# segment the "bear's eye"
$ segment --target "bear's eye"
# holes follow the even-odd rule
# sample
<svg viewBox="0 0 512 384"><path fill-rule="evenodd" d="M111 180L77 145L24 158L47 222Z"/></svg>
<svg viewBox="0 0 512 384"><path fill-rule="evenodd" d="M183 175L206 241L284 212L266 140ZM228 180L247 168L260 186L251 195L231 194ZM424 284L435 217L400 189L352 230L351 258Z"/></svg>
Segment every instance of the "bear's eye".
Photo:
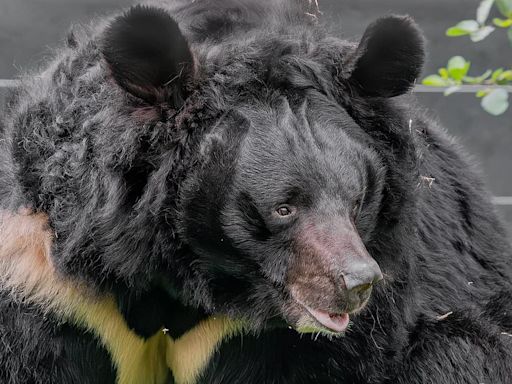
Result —
<svg viewBox="0 0 512 384"><path fill-rule="evenodd" d="M291 215L293 212L292 208L288 206L281 206L276 209L276 213L280 216L283 217Z"/></svg>

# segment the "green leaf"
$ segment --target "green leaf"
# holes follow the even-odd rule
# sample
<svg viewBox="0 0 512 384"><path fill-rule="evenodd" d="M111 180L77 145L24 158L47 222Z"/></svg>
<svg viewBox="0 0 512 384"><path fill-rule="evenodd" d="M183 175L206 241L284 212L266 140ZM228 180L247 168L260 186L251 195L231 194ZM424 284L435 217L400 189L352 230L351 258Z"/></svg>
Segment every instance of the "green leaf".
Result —
<svg viewBox="0 0 512 384"><path fill-rule="evenodd" d="M457 37L467 35L469 35L471 32L467 30L458 28L456 27L450 27L446 32L446 36L451 37Z"/></svg>
<svg viewBox="0 0 512 384"><path fill-rule="evenodd" d="M495 28L491 26L483 26L483 27L478 30L478 31L471 33L470 37L473 42L478 42L483 40L484 39L491 33L495 30Z"/></svg>
<svg viewBox="0 0 512 384"><path fill-rule="evenodd" d="M488 70L481 75L476 78L480 83L484 81L492 75L492 70Z"/></svg>
<svg viewBox="0 0 512 384"><path fill-rule="evenodd" d="M508 18L512 18L512 0L496 0L496 4L499 10L504 16Z"/></svg>
<svg viewBox="0 0 512 384"><path fill-rule="evenodd" d="M449 78L449 74L447 69L445 68L440 68L438 71L438 72L443 79L447 79Z"/></svg>
<svg viewBox="0 0 512 384"><path fill-rule="evenodd" d="M460 22L456 25L455 26L450 28L446 31L446 35L454 37L455 36L461 36L470 34L473 32L477 31L480 27L480 26L477 21L473 20L465 20Z"/></svg>
<svg viewBox="0 0 512 384"><path fill-rule="evenodd" d="M455 56L450 59L448 63L448 71L451 78L457 81L461 81L465 77L469 70L471 63L460 56Z"/></svg>
<svg viewBox="0 0 512 384"><path fill-rule="evenodd" d="M493 21L494 25L495 25L502 28L507 28L511 26L512 26L512 18L510 19L506 19L494 18Z"/></svg>
<svg viewBox="0 0 512 384"><path fill-rule="evenodd" d="M494 2L494 0L482 0L477 10L477 15L476 19L479 24L484 25L489 15L491 9Z"/></svg>
<svg viewBox="0 0 512 384"><path fill-rule="evenodd" d="M484 82L487 78L493 74L492 70L487 70L485 73L477 77L470 77L468 76L464 77L463 81L469 84L480 84Z"/></svg>
<svg viewBox="0 0 512 384"><path fill-rule="evenodd" d="M482 90L478 90L476 94L476 97L479 98L485 97L491 90L489 89L486 89Z"/></svg>
<svg viewBox="0 0 512 384"><path fill-rule="evenodd" d="M445 86L449 85L449 80L437 75L430 75L423 79L422 83L423 85L439 87Z"/></svg>
<svg viewBox="0 0 512 384"><path fill-rule="evenodd" d="M508 82L512 82L512 70L509 70L502 72L498 78L498 82L502 82L501 81L506 83Z"/></svg>
<svg viewBox="0 0 512 384"><path fill-rule="evenodd" d="M486 96L482 98L481 104L484 110L493 115L496 116L503 114L507 110L509 106L508 95L507 91L501 88L496 88L489 92Z"/></svg>
<svg viewBox="0 0 512 384"><path fill-rule="evenodd" d="M491 77L491 82L496 83L501 75L504 71L504 69L503 68L499 68L494 71Z"/></svg>
<svg viewBox="0 0 512 384"><path fill-rule="evenodd" d="M506 85L510 82L512 82L512 70L508 70L504 71L500 69L495 76L495 80L493 81L495 84L502 85Z"/></svg>

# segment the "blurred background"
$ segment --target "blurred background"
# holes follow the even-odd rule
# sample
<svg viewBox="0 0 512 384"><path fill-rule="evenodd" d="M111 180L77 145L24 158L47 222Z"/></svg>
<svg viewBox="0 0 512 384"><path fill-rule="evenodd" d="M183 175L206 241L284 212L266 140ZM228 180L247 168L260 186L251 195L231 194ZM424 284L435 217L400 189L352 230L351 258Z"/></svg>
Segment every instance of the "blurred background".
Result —
<svg viewBox="0 0 512 384"><path fill-rule="evenodd" d="M318 0L320 9L323 13L322 19L337 36L357 40L371 21L380 16L392 13L412 15L424 31L428 41L429 56L424 75L435 73L439 67L445 66L448 59L455 55L461 55L472 62L471 73L477 75L489 69L512 65L512 50L505 34L496 32L490 38L478 43L473 43L467 38L449 38L445 36L445 30L461 20L474 18L480 0ZM87 22L93 18L136 3L132 0L0 0L0 114L8 89L2 81L16 78L17 74L33 67L44 60L55 46L59 45L71 24ZM418 98L466 148L480 166L482 173L494 195L502 198L496 199L496 209L506 222L510 234L512 234L512 107L498 118L483 111L474 95L458 93L445 98L441 92L430 93L418 92Z"/></svg>

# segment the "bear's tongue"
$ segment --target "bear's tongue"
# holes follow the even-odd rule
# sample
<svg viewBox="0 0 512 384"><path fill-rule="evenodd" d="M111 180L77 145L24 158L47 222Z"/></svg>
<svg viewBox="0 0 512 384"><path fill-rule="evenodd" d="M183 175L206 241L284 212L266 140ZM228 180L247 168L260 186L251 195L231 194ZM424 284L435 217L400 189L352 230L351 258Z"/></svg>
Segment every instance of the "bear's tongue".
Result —
<svg viewBox="0 0 512 384"><path fill-rule="evenodd" d="M340 314L329 313L325 311L317 310L307 307L306 307L309 313L320 323L324 326L332 331L337 332L341 332L345 331L349 323L349 317L348 313L344 313Z"/></svg>

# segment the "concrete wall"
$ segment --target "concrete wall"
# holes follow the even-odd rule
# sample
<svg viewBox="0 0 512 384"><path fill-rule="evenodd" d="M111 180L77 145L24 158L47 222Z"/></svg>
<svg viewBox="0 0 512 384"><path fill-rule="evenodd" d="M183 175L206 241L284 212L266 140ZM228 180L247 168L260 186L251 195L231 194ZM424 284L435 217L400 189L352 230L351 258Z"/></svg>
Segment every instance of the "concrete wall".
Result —
<svg viewBox="0 0 512 384"><path fill-rule="evenodd" d="M487 40L475 44L464 38L448 38L443 35L446 28L461 20L473 17L480 0L319 0L323 18L336 35L355 40L363 33L366 25L379 16L392 13L412 15L424 30L429 43L429 57L425 73L433 73L453 55L460 54L471 60L476 75L489 68L510 65L512 61L512 50L504 34L497 32ZM50 54L52 48L59 43L72 23L85 22L94 17L134 3L129 0L0 0L0 79L13 78L20 72L31 68ZM481 110L477 100L471 95L453 95L447 98L439 94L419 94L420 101L438 117L449 132L458 138L481 166L483 175L495 195L512 196L512 181L510 169L512 165L512 109L500 117L492 117ZM508 222L512 235L512 206L497 206L498 210ZM0 89L0 103L6 89Z"/></svg>

